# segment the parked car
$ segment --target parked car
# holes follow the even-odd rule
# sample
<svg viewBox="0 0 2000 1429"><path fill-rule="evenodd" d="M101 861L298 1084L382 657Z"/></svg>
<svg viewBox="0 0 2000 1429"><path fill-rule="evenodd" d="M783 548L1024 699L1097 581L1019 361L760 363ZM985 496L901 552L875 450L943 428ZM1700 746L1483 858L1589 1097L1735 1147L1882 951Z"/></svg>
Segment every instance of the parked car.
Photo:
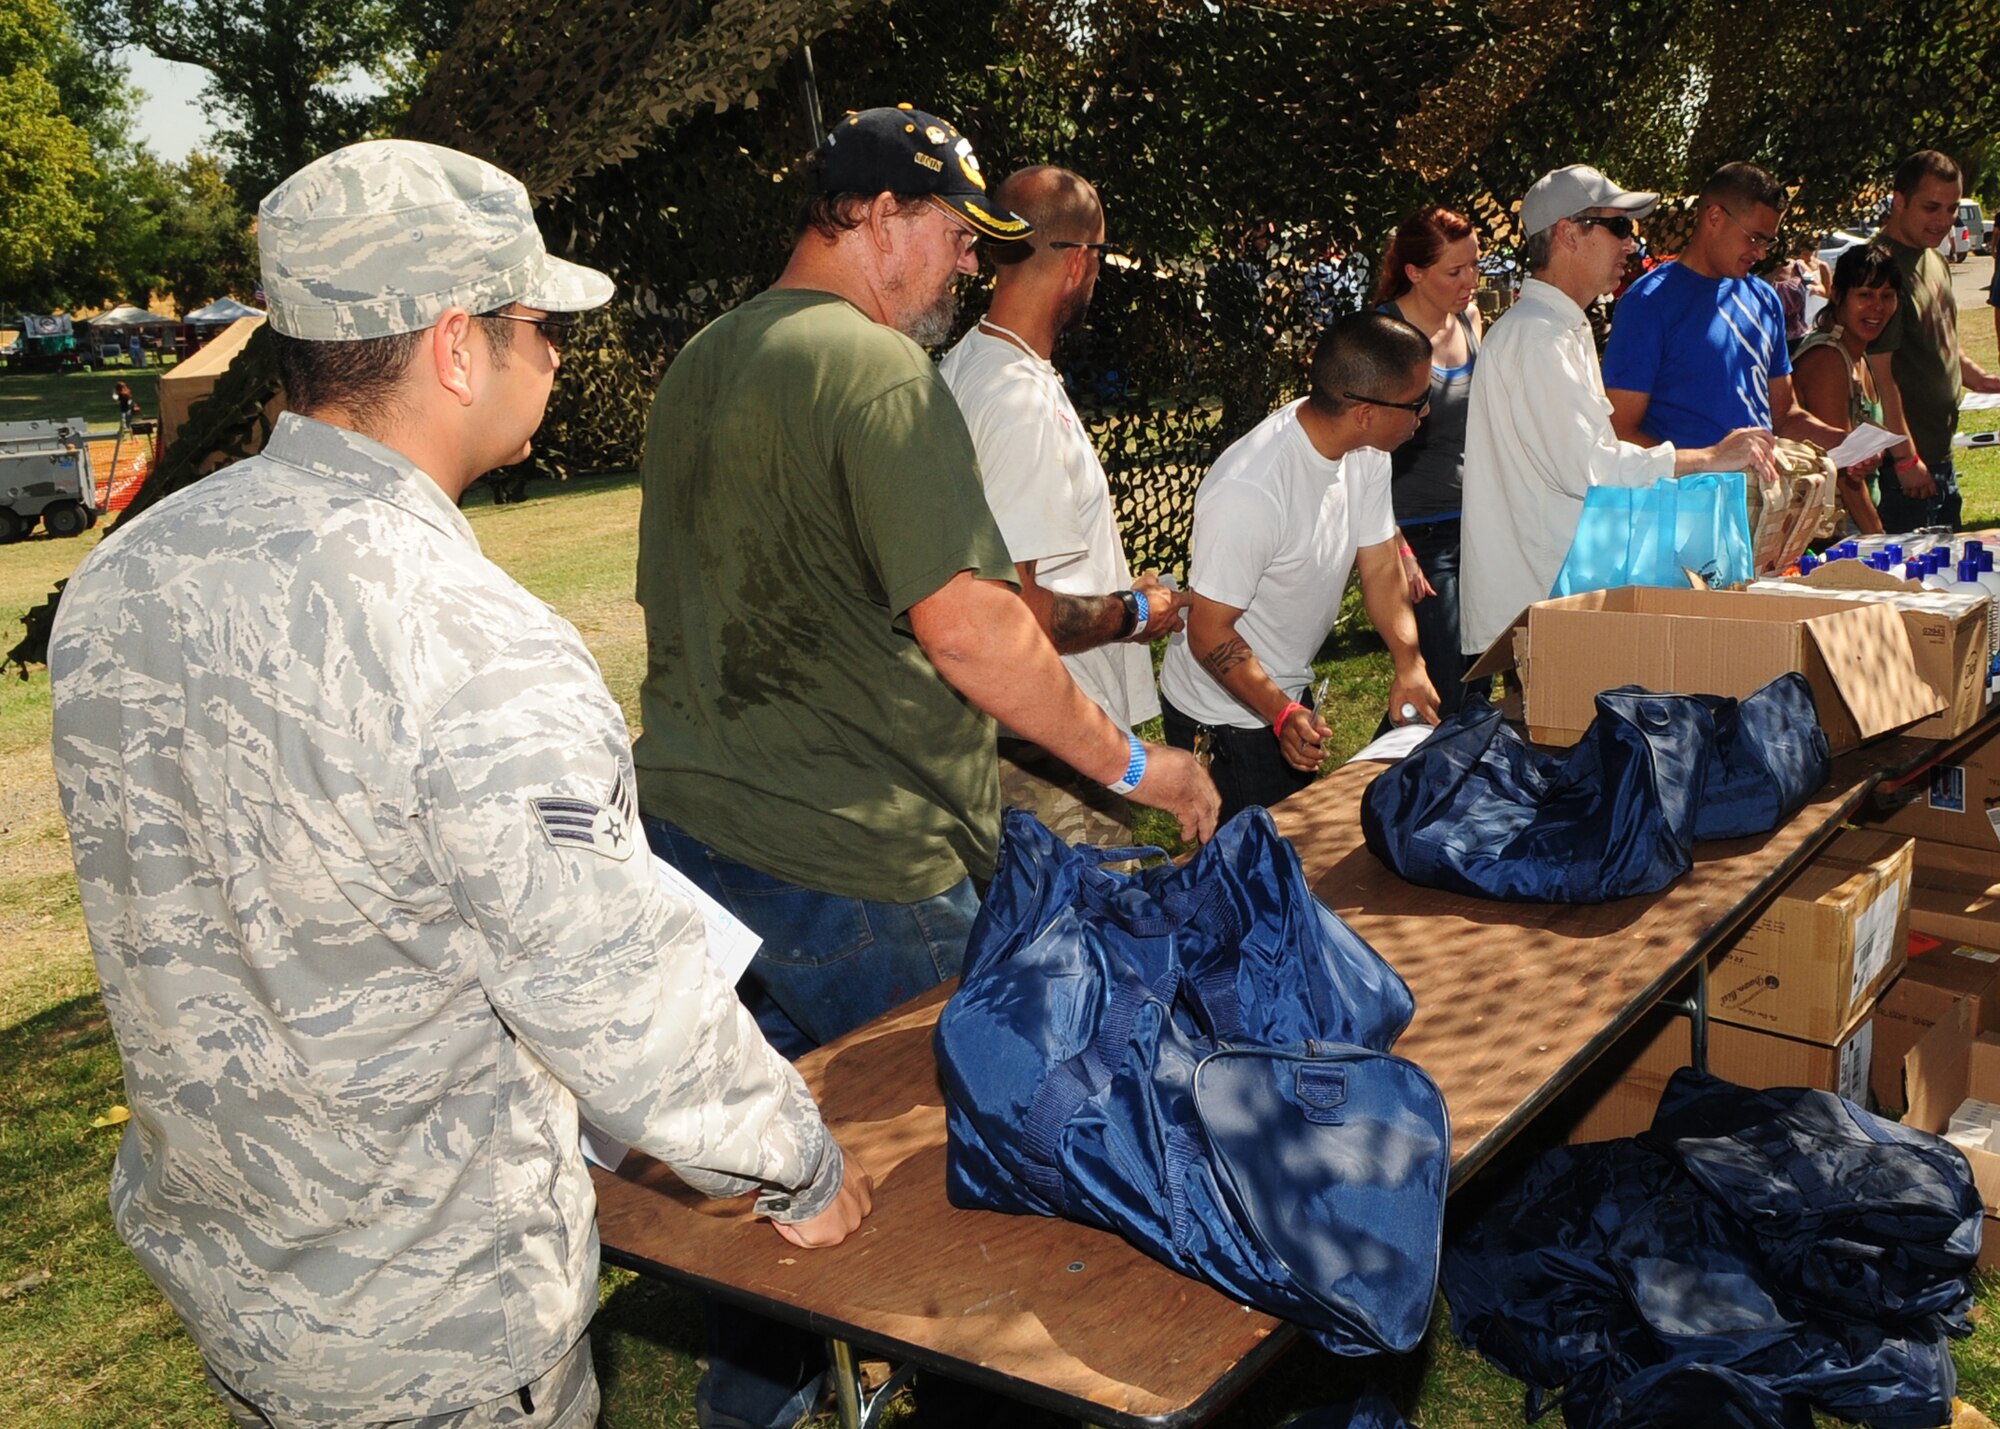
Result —
<svg viewBox="0 0 2000 1429"><path fill-rule="evenodd" d="M1867 243L1873 236L1873 230L1850 228L1820 235L1817 247L1817 256L1831 268L1848 248Z"/></svg>
<svg viewBox="0 0 2000 1429"><path fill-rule="evenodd" d="M1937 246L1938 250L1949 262L1960 263L1970 256L1976 247L1971 228L1960 217L1954 220Z"/></svg>
<svg viewBox="0 0 2000 1429"><path fill-rule="evenodd" d="M1985 215L1981 205L1977 200L1965 199L1959 204L1959 225L1969 231L1974 252L1984 255L1992 253L1992 225Z"/></svg>

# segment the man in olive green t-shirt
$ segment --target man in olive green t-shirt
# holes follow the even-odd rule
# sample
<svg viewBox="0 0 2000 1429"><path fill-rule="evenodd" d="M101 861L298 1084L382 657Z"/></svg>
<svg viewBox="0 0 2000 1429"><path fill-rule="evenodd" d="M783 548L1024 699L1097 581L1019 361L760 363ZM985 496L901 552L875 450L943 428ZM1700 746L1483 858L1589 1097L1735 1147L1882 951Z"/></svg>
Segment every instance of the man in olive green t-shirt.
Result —
<svg viewBox="0 0 2000 1429"><path fill-rule="evenodd" d="M1900 533L1930 525L1957 526L1961 504L1953 467L1952 450L1962 392L2000 392L2000 380L1963 354L1957 330L1958 311L1949 266L1936 247L1957 217L1962 188L1958 166L1941 152L1921 151L1904 160L1895 170L1890 214L1880 233L1902 276L1902 291L1895 314L1870 349L1869 361L1882 397L1885 427L1911 439L1893 451L1881 474L1879 508L1887 530Z"/></svg>
<svg viewBox="0 0 2000 1429"><path fill-rule="evenodd" d="M999 839L996 717L1091 777L1177 816L1187 837L1212 834L1219 800L1205 771L1182 751L1138 743L1079 690L1016 590L1014 565L986 504L967 425L924 349L949 337L957 275L976 271L975 242L1024 238L1030 225L991 203L969 142L943 121L908 108L847 115L807 165L811 188L786 269L774 286L697 333L671 365L652 406L644 455L638 586L650 647L635 754L643 819L653 849L722 901L764 941L739 989L775 1047L795 1057L956 974ZM793 1424L810 1406L819 1351L809 1337L710 1306L709 1368L698 1394L698 1421L732 1429Z"/></svg>

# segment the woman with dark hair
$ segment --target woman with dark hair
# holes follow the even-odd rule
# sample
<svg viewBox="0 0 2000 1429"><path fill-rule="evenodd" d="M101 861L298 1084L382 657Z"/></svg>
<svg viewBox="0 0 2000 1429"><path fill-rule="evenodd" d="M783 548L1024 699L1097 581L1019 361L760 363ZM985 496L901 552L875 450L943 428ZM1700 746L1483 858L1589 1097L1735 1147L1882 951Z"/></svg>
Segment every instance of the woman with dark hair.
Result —
<svg viewBox="0 0 2000 1429"><path fill-rule="evenodd" d="M115 384L114 399L118 407L121 430L130 431L133 420L139 415L139 407L128 383L121 380Z"/></svg>
<svg viewBox="0 0 2000 1429"><path fill-rule="evenodd" d="M1482 327L1472 297L1478 282L1479 245L1470 220L1449 209L1434 205L1411 214L1397 229L1383 258L1377 308L1411 323L1430 338L1433 348L1429 411L1412 438L1392 453L1393 505L1399 528L1399 545L1415 606L1420 650L1438 696L1439 715L1455 713L1462 701L1465 660L1459 648L1458 570L1460 543L1460 513L1467 407Z"/></svg>
<svg viewBox="0 0 2000 1429"><path fill-rule="evenodd" d="M1794 385L1799 402L1810 414L1831 425L1848 431L1864 423L1883 425L1882 405L1866 355L1867 349L1895 314L1900 300L1901 279L1893 255L1878 245L1856 245L1843 252L1833 270L1830 300L1820 312L1816 328L1803 339L1794 356ZM1879 464L1878 456L1839 471L1839 495L1857 530L1866 533L1881 533L1885 527L1871 496L1869 478Z"/></svg>

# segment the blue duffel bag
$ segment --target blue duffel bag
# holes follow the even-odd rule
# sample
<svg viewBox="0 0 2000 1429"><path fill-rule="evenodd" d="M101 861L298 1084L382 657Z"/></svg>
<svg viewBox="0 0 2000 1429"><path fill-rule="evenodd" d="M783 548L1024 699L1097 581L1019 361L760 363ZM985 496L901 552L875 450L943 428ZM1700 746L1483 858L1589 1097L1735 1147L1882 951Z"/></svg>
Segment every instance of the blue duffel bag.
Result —
<svg viewBox="0 0 2000 1429"><path fill-rule="evenodd" d="M1810 688L1801 675L1788 672L1745 699L1656 693L1631 685L1596 695L1596 716L1576 747L1562 754L1536 749L1487 704L1468 705L1372 782L1362 797L1361 822L1367 846L1384 864L1410 882L1473 896L1522 901L1589 903L1657 892L1691 869L1696 841L1766 833L1794 815L1828 779L1832 766Z"/></svg>
<svg viewBox="0 0 2000 1429"><path fill-rule="evenodd" d="M1114 1231L1160 1261L1306 1329L1337 1354L1409 1350L1425 1333L1435 1291L1451 1137L1441 1094L1423 1070L1387 1052L1415 1010L1408 988L1381 958L1310 894L1296 856L1260 807L1241 812L1190 863L1119 875L1102 866L1150 850L1070 848L1022 811L1007 812L998 869L970 938L961 986L939 1019L935 1049L948 1112L947 1194L955 1207L1060 1216Z"/></svg>

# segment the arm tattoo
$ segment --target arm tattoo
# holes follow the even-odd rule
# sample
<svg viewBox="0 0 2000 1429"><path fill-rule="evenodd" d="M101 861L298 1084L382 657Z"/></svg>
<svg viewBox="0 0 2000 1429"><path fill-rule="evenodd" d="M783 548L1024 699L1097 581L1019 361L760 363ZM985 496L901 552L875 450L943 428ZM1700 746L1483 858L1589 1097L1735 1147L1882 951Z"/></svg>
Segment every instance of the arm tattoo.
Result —
<svg viewBox="0 0 2000 1429"><path fill-rule="evenodd" d="M1114 597L1076 596L1053 592L1050 628L1051 641L1060 653L1077 653L1114 640L1125 618L1123 607Z"/></svg>
<svg viewBox="0 0 2000 1429"><path fill-rule="evenodd" d="M1212 648L1199 662L1220 684L1227 672L1253 657L1254 653L1240 635L1233 634Z"/></svg>

